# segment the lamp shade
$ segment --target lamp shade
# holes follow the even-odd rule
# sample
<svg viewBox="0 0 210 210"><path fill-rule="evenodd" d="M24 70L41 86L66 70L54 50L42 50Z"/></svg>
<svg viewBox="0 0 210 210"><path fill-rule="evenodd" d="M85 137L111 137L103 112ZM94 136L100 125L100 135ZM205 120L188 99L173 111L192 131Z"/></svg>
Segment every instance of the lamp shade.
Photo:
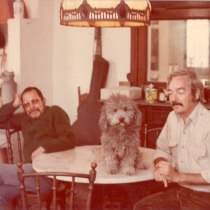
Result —
<svg viewBox="0 0 210 210"><path fill-rule="evenodd" d="M93 27L126 27L145 26L149 25L150 21L150 14L151 8L150 4L148 0L62 0L60 8L60 24L63 25L70 26Z"/></svg>

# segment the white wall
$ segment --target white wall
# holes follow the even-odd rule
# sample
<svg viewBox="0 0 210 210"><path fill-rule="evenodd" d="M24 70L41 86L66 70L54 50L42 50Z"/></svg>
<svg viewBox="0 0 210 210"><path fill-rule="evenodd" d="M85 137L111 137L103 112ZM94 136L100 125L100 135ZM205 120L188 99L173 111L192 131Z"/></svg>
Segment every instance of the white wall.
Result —
<svg viewBox="0 0 210 210"><path fill-rule="evenodd" d="M48 3L50 1L40 1L40 7L37 13L40 13L39 18L33 19L8 19L8 68L14 71L15 75L15 79L18 84L18 89L20 92L24 89L29 86L35 86L41 89L44 95L47 99L48 104L53 104L53 85L52 74L53 39L53 5Z"/></svg>
<svg viewBox="0 0 210 210"><path fill-rule="evenodd" d="M20 57L21 63L19 67L20 73L19 85L21 90L30 85L37 85L43 92L47 99L49 105L55 104L60 106L69 114L72 123L76 120L78 103L77 87L80 86L82 92L88 92L92 73L94 48L94 28L83 28L60 26L59 13L61 0L24 0L27 8L30 20L24 20L20 27L22 29L17 33L20 33ZM107 86L118 86L119 81L127 81L126 75L130 70L130 28L102 28L102 52L103 56L110 64ZM15 35L18 30L14 30L10 38L18 42ZM15 53L11 53L12 57L11 60L15 58ZM9 50L12 52L12 45ZM16 27L10 27L14 29Z"/></svg>

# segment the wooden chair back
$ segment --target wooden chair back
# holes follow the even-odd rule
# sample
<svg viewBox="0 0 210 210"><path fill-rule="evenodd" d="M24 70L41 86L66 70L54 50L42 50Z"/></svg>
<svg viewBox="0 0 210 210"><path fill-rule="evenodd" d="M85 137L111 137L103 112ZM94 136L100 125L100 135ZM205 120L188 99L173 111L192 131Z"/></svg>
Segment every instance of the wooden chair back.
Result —
<svg viewBox="0 0 210 210"><path fill-rule="evenodd" d="M162 130L162 127L150 128L149 129L146 123L144 126L144 147L152 148L155 149L156 147L156 142Z"/></svg>
<svg viewBox="0 0 210 210"><path fill-rule="evenodd" d="M89 94L87 93L81 94L81 91L79 86L78 89L78 94L79 104L81 104L81 102L87 98Z"/></svg>
<svg viewBox="0 0 210 210"><path fill-rule="evenodd" d="M46 172L24 173L24 171L22 167L22 162L18 162L17 164L18 168L18 178L20 183L21 197L22 209L27 210L28 208L25 186L24 181L27 177L35 177L36 179L37 200L38 205L38 209L41 209L41 202L40 185L39 178L42 176L48 176L52 178L53 180L53 184L52 188L53 194L53 210L57 210L57 199L56 195L57 189L57 181L56 177L65 176L71 177L72 182L71 180L70 191L70 195L69 200L70 205L69 209L75 209L76 205L75 198L75 186L77 179L77 178L81 178L88 179L88 192L86 202L84 209L86 210L90 210L91 208L92 193L93 191L94 183L96 176L96 170L97 165L96 163L92 163L91 165L91 169L88 174L71 173L65 172Z"/></svg>
<svg viewBox="0 0 210 210"><path fill-rule="evenodd" d="M5 161L5 163L14 164L14 155L17 155L13 153L14 149L14 146L12 142L12 136L14 136L16 137L15 141L17 141L17 146L18 154L17 161L19 162L23 162L22 144L21 143L20 132L19 130L11 129L6 129L6 135L8 146L6 151L6 155L7 157ZM17 196L17 197L11 200L12 209L20 209L21 197L22 196ZM52 198L51 193L49 193L49 194L45 196L43 200L46 201L46 208L44 209L50 209L50 205ZM60 206L62 204L62 200L63 194L65 194L66 189L59 189L58 196L57 195ZM31 196L35 197L35 194L31 193L27 193ZM66 206L62 206L63 209Z"/></svg>
<svg viewBox="0 0 210 210"><path fill-rule="evenodd" d="M23 160L22 153L22 149L20 135L20 131L13 129L6 129L6 135L8 146L7 150L8 162L10 164L14 164L14 159L13 148L11 140L11 136L14 134L18 135L17 136L18 153L19 157L19 161L22 162Z"/></svg>

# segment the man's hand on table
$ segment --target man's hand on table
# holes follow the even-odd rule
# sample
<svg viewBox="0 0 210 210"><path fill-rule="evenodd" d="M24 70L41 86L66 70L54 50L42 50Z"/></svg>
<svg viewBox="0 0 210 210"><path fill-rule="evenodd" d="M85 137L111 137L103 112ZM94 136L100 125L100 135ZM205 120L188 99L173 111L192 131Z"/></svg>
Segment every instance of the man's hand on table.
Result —
<svg viewBox="0 0 210 210"><path fill-rule="evenodd" d="M161 181L163 182L165 187L169 186L168 185L168 183L175 182L177 182L179 175L169 162L165 159L163 158L159 158L155 160L155 169L153 173L153 175L156 181Z"/></svg>
<svg viewBox="0 0 210 210"><path fill-rule="evenodd" d="M170 163L166 161L161 161L157 164L159 168L159 173L166 178L168 182L177 182L179 177L179 173L177 173Z"/></svg>
<svg viewBox="0 0 210 210"><path fill-rule="evenodd" d="M41 146L39 146L32 154L31 158L32 160L33 161L35 157L36 157L44 153L45 151L45 149Z"/></svg>
<svg viewBox="0 0 210 210"><path fill-rule="evenodd" d="M159 162L155 165L155 169L153 173L154 179L159 182L162 181L163 182L165 187L169 186L168 185L168 181L164 175L160 173L160 168L161 164L159 163L164 162L168 163L165 161L161 161Z"/></svg>
<svg viewBox="0 0 210 210"><path fill-rule="evenodd" d="M153 175L156 181L163 181L165 187L169 186L168 185L168 183L175 182L175 183L178 182L179 174L172 166L169 162L165 160L163 160L159 161L155 166L155 169L153 173Z"/></svg>

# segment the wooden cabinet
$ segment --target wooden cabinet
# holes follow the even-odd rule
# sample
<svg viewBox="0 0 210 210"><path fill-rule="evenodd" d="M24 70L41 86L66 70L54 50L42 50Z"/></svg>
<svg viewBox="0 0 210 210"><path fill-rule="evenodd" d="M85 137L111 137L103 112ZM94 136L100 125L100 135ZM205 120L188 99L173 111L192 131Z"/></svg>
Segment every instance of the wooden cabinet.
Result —
<svg viewBox="0 0 210 210"><path fill-rule="evenodd" d="M145 146L151 148L155 148L156 146L156 137L155 135L151 133L152 134L147 133L148 130L154 128L163 127L167 119L168 115L172 110L172 108L169 102L165 102L163 103L161 102L149 103L144 100L138 100L137 103L138 107L142 114L142 119L141 138L141 146Z"/></svg>
<svg viewBox="0 0 210 210"><path fill-rule="evenodd" d="M147 123L148 127L150 125L152 127L159 127L164 125L166 121L167 117L169 113L172 109L171 107L167 107L153 106L148 106L146 110L146 115L147 117L145 123Z"/></svg>
<svg viewBox="0 0 210 210"><path fill-rule="evenodd" d="M137 102L140 112L141 110L142 116L142 120L143 118L142 124L146 124L151 127L163 126L165 123L168 115L172 109L172 108L169 102L165 102L163 103L161 102L149 103L144 100L139 100L135 102Z"/></svg>

